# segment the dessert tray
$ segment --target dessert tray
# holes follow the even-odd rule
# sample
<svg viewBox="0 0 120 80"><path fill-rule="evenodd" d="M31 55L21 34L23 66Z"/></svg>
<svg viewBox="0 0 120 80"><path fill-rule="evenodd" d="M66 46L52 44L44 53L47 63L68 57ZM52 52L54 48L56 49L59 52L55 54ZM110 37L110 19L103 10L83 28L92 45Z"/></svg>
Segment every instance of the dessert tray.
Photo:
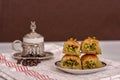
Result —
<svg viewBox="0 0 120 80"><path fill-rule="evenodd" d="M63 68L60 66L60 62L62 61L59 61L55 62L55 64L56 68L60 70L68 73L77 74L88 74L97 72L105 70L107 68L107 64L106 63L101 61L103 66L102 68L90 69L81 70L75 69L71 69Z"/></svg>
<svg viewBox="0 0 120 80"><path fill-rule="evenodd" d="M49 52L44 52L44 55L42 55L38 57L39 56L35 57L24 57L20 54L22 53L14 53L12 57L15 59L39 59L43 60L44 59L48 59L53 58L53 53Z"/></svg>

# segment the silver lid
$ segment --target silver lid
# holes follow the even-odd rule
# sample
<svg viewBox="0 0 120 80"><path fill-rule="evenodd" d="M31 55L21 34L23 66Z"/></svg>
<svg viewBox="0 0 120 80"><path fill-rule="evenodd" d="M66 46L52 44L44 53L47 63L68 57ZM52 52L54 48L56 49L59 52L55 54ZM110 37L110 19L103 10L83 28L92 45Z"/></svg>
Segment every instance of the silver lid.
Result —
<svg viewBox="0 0 120 80"><path fill-rule="evenodd" d="M27 34L23 37L23 42L33 43L37 43L42 42L44 41L44 37L36 32L35 29L36 31L36 26L35 21L31 21L31 25L30 26L31 32Z"/></svg>

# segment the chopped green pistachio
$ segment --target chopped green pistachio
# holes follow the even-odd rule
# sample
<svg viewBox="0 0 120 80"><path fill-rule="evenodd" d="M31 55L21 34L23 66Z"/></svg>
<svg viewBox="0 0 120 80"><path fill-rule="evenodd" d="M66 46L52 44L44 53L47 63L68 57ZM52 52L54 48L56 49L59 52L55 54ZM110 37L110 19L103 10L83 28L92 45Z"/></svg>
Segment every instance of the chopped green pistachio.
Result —
<svg viewBox="0 0 120 80"><path fill-rule="evenodd" d="M96 68L96 66L95 62L91 60L92 61L88 61L84 64L84 68L85 67L89 69Z"/></svg>
<svg viewBox="0 0 120 80"><path fill-rule="evenodd" d="M86 43L84 46L85 51L92 51L96 50L96 44L94 43Z"/></svg>
<svg viewBox="0 0 120 80"><path fill-rule="evenodd" d="M63 66L68 66L73 67L78 65L79 63L77 61L70 59L68 60L67 60L63 62Z"/></svg>
<svg viewBox="0 0 120 80"><path fill-rule="evenodd" d="M69 45L66 47L66 51L71 52L76 52L77 47L72 46L74 45Z"/></svg>

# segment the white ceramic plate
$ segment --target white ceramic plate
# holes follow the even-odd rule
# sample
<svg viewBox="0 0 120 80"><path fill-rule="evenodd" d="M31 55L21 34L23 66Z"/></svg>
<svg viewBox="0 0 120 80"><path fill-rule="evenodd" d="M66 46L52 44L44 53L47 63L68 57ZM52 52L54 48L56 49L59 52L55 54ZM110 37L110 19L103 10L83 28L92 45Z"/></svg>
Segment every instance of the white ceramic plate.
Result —
<svg viewBox="0 0 120 80"><path fill-rule="evenodd" d="M53 57L53 53L49 52L44 52L45 56L41 57L23 57L22 58L21 53L17 53L13 54L12 58L13 57L15 59L41 59L41 60L45 59L49 59Z"/></svg>
<svg viewBox="0 0 120 80"><path fill-rule="evenodd" d="M65 72L71 73L74 74L87 74L97 72L102 71L106 69L107 65L105 62L102 62L103 66L102 68L90 69L83 70L73 69L62 68L60 65L60 61L59 61L55 62L55 64L56 68Z"/></svg>

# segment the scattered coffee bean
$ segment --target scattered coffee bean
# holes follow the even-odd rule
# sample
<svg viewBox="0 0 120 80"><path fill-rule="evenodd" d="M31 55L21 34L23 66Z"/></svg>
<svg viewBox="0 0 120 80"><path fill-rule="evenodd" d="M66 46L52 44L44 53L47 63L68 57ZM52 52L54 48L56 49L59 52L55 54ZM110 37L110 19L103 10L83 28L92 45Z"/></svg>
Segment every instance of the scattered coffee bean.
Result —
<svg viewBox="0 0 120 80"><path fill-rule="evenodd" d="M19 59L18 61L17 59L17 64L22 64L24 66L37 66L39 62L40 64L41 60L39 59ZM38 54L28 54L26 55L22 55L22 57L44 57L46 55L44 54L40 54L42 55Z"/></svg>
<svg viewBox="0 0 120 80"><path fill-rule="evenodd" d="M22 59L18 59L20 60L17 60L17 64L21 64Z"/></svg>

